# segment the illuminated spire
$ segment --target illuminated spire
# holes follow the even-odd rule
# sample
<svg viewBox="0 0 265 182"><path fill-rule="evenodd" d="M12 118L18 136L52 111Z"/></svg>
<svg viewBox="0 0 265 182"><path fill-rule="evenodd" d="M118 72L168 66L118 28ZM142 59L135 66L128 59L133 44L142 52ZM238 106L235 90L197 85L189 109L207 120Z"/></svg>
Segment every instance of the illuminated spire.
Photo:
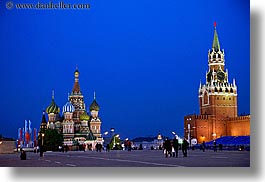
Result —
<svg viewBox="0 0 265 182"><path fill-rule="evenodd" d="M94 101L96 98L96 92L94 90Z"/></svg>
<svg viewBox="0 0 265 182"><path fill-rule="evenodd" d="M80 89L79 80L79 74L80 74L78 70L78 68L76 65L76 69L74 73L75 80L74 85L72 92L72 94L80 94L81 93Z"/></svg>

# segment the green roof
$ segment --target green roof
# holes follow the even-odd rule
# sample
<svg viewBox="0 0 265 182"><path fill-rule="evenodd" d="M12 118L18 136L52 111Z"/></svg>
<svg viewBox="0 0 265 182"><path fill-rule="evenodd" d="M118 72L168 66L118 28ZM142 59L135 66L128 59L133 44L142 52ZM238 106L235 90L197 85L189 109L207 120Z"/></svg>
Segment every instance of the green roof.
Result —
<svg viewBox="0 0 265 182"><path fill-rule="evenodd" d="M84 111L80 116L80 121L88 121L90 118L86 111Z"/></svg>
<svg viewBox="0 0 265 182"><path fill-rule="evenodd" d="M99 106L95 99L94 100L90 106L90 111L95 110L95 111L99 111Z"/></svg>
<svg viewBox="0 0 265 182"><path fill-rule="evenodd" d="M215 51L219 51L220 49L220 45L217 32L216 28L215 26L214 33L214 37L212 47Z"/></svg>
<svg viewBox="0 0 265 182"><path fill-rule="evenodd" d="M54 99L53 97L51 104L47 107L46 111L49 115L51 113L58 114L60 111L60 109L56 104L54 100Z"/></svg>

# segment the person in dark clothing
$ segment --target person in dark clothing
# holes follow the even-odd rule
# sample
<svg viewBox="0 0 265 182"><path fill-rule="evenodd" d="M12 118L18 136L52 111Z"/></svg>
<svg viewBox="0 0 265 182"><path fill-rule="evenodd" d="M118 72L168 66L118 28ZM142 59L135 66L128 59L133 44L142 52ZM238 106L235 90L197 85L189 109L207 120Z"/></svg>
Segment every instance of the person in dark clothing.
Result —
<svg viewBox="0 0 265 182"><path fill-rule="evenodd" d="M178 157L178 150L179 146L178 139L175 137L173 140L173 146L175 153L173 153L173 157Z"/></svg>
<svg viewBox="0 0 265 182"><path fill-rule="evenodd" d="M189 145L188 141L184 138L183 140L182 147L183 157L187 157L187 150Z"/></svg>
<svg viewBox="0 0 265 182"><path fill-rule="evenodd" d="M167 138L165 141L164 146L165 151L166 149L165 154L166 158L167 158L169 154L171 157L172 148L170 140Z"/></svg>
<svg viewBox="0 0 265 182"><path fill-rule="evenodd" d="M217 152L217 144L215 140L214 140L213 144L214 152Z"/></svg>
<svg viewBox="0 0 265 182"><path fill-rule="evenodd" d="M204 153L205 152L206 146L205 141L203 141L202 145L202 149Z"/></svg>
<svg viewBox="0 0 265 182"><path fill-rule="evenodd" d="M222 151L223 145L221 143L217 146L219 146L219 150Z"/></svg>
<svg viewBox="0 0 265 182"><path fill-rule="evenodd" d="M107 152L111 151L110 150L110 146L111 145L107 144L106 149Z"/></svg>
<svg viewBox="0 0 265 182"><path fill-rule="evenodd" d="M128 151L131 151L131 141L128 141L127 144Z"/></svg>
<svg viewBox="0 0 265 182"><path fill-rule="evenodd" d="M43 146L40 146L40 157L43 157L44 150Z"/></svg>
<svg viewBox="0 0 265 182"><path fill-rule="evenodd" d="M20 159L22 160L26 160L26 153L23 149L21 152Z"/></svg>

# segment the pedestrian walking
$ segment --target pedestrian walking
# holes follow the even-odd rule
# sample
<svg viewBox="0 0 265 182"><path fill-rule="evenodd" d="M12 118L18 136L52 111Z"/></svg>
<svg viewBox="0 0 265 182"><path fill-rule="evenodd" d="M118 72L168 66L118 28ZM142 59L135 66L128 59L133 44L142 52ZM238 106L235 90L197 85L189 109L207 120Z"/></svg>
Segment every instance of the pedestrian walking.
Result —
<svg viewBox="0 0 265 182"><path fill-rule="evenodd" d="M108 143L106 147L106 152L109 152L110 150L110 145Z"/></svg>
<svg viewBox="0 0 265 182"><path fill-rule="evenodd" d="M165 155L166 159L168 156L171 156L172 148L170 140L167 138L166 139L164 143Z"/></svg>
<svg viewBox="0 0 265 182"><path fill-rule="evenodd" d="M202 145L202 149L204 153L205 152L206 146L205 141L203 141Z"/></svg>
<svg viewBox="0 0 265 182"><path fill-rule="evenodd" d="M214 139L213 144L214 152L217 152L217 144L215 140Z"/></svg>
<svg viewBox="0 0 265 182"><path fill-rule="evenodd" d="M179 145L177 137L176 136L173 140L173 148L175 152L173 153L173 157L178 157L178 153Z"/></svg>
<svg viewBox="0 0 265 182"><path fill-rule="evenodd" d="M187 157L187 151L189 144L187 140L186 139L185 137L183 140L182 147L183 157Z"/></svg>
<svg viewBox="0 0 265 182"><path fill-rule="evenodd" d="M21 152L20 159L22 160L26 160L26 154L25 150L22 150Z"/></svg>
<svg viewBox="0 0 265 182"><path fill-rule="evenodd" d="M222 151L223 147L223 145L221 143L217 146L219 146L219 151Z"/></svg>

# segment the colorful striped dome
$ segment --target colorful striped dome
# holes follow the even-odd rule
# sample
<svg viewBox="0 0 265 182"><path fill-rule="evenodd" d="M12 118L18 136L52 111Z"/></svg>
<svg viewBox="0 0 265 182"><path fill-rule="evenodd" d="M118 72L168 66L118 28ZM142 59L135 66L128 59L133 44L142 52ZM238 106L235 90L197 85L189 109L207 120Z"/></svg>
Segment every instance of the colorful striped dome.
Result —
<svg viewBox="0 0 265 182"><path fill-rule="evenodd" d="M80 116L80 121L87 121L91 118L90 117L85 110Z"/></svg>
<svg viewBox="0 0 265 182"><path fill-rule="evenodd" d="M63 107L63 113L68 112L73 113L75 110L74 106L68 101Z"/></svg>
<svg viewBox="0 0 265 182"><path fill-rule="evenodd" d="M54 99L53 97L51 104L47 107L46 111L49 115L51 113L58 114L60 111L60 109L56 104L54 100Z"/></svg>

